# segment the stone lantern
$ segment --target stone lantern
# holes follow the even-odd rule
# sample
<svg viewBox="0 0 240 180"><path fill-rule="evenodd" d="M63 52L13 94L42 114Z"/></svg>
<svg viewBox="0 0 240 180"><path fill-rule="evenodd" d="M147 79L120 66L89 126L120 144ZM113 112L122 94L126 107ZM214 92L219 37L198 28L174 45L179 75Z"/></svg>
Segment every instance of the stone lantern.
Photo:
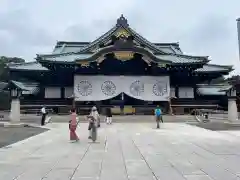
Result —
<svg viewBox="0 0 240 180"><path fill-rule="evenodd" d="M11 106L9 118L11 123L12 122L15 123L20 122L20 98L22 94L22 91L26 91L27 89L21 87L21 84L19 82L11 81L10 81L6 87L4 89L9 91L11 96Z"/></svg>
<svg viewBox="0 0 240 180"><path fill-rule="evenodd" d="M236 89L234 86L232 87L231 88L227 90L226 94L228 97L228 120L231 122L237 121L238 119L238 113L236 99Z"/></svg>

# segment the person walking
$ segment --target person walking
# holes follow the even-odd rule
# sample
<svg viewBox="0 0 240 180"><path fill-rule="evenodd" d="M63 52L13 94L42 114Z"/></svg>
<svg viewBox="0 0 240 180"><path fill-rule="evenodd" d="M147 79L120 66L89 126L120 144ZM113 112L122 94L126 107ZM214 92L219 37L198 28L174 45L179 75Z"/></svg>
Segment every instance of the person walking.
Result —
<svg viewBox="0 0 240 180"><path fill-rule="evenodd" d="M160 119L163 123L162 116L162 112L158 104L157 107L155 109L155 117L157 125L157 129L161 128L160 127L160 123L159 125L160 121Z"/></svg>
<svg viewBox="0 0 240 180"><path fill-rule="evenodd" d="M107 107L106 110L106 123L108 124L112 124L112 115L111 108Z"/></svg>
<svg viewBox="0 0 240 180"><path fill-rule="evenodd" d="M97 127L100 127L100 116L98 112L96 107L94 106L93 106L89 115L89 116L94 118L95 121L97 121ZM88 139L91 139L91 120L92 122L91 118L89 118L90 122L89 120L89 125L88 129L89 131L89 135Z"/></svg>
<svg viewBox="0 0 240 180"><path fill-rule="evenodd" d="M70 141L77 141L75 142L79 141L79 138L77 134L76 135L76 131L78 124L77 119L77 115L75 110L74 107L71 111L71 119L69 123L70 137Z"/></svg>
<svg viewBox="0 0 240 180"><path fill-rule="evenodd" d="M90 116L93 116L97 122L97 127L100 127L100 116L97 110L96 106L93 106L91 110Z"/></svg>
<svg viewBox="0 0 240 180"><path fill-rule="evenodd" d="M45 106L44 105L41 109L42 118L41 119L41 126L44 126L45 125L46 113L47 115L46 110Z"/></svg>

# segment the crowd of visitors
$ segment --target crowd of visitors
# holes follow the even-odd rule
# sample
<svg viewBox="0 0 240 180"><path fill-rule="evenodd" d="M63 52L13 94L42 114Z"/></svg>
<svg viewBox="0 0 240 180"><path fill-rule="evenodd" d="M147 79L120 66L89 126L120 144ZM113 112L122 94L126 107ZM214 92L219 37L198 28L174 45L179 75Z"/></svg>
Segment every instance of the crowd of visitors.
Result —
<svg viewBox="0 0 240 180"><path fill-rule="evenodd" d="M93 126L96 126L96 128L100 128L101 126L100 119L100 115L98 111L96 106L93 106L91 109L90 114L86 117L88 121L89 125L88 126L89 135L88 138L91 139L92 139L92 132ZM75 108L71 109L71 119L69 122L70 140L71 141L75 142L79 141L79 138L76 132L79 122ZM157 125L157 129L161 128L160 127L160 122L164 123L163 122L162 113L161 107L157 106L154 111L154 114ZM111 108L107 107L105 112L105 121L107 125L113 124L112 123L112 113ZM41 125L44 126L45 124L47 113L46 108L44 105L41 110L41 115L42 113L41 120Z"/></svg>

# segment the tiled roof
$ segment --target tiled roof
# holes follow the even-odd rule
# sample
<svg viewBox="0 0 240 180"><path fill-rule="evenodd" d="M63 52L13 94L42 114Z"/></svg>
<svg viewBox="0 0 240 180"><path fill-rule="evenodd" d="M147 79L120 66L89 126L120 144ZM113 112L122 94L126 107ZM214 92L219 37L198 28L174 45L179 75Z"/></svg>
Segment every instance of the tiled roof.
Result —
<svg viewBox="0 0 240 180"><path fill-rule="evenodd" d="M44 67L39 63L35 61L34 62L20 63L8 64L8 67L13 70L31 70L38 71L36 70L43 71L47 71L49 70L45 67Z"/></svg>
<svg viewBox="0 0 240 180"><path fill-rule="evenodd" d="M57 42L57 43L52 53L53 54L63 53L76 52L80 51L81 49L91 43L89 42L70 42L64 41L61 41Z"/></svg>
<svg viewBox="0 0 240 180"><path fill-rule="evenodd" d="M211 64L210 64L203 65L203 68L200 68L194 71L199 72L224 72L222 71L228 72L234 69L232 69L232 66L227 66L217 65Z"/></svg>
<svg viewBox="0 0 240 180"><path fill-rule="evenodd" d="M74 53L78 52L86 46L90 44L90 42L69 42L65 41L63 42L58 42L53 51L52 54L67 53ZM179 44L175 43L152 43L156 46L162 51L166 53L177 54L183 54L180 48L179 49ZM137 44L139 44L138 42Z"/></svg>
<svg viewBox="0 0 240 180"><path fill-rule="evenodd" d="M156 55L156 57L162 60L167 60L172 62L173 63L182 63L180 64L189 63L200 63L204 61L207 61L207 58L205 57L197 57L191 56L181 55L177 55L173 54L171 55Z"/></svg>
<svg viewBox="0 0 240 180"><path fill-rule="evenodd" d="M228 85L198 85L197 92L200 95L226 95L226 92L222 91L222 89L229 88L232 86Z"/></svg>
<svg viewBox="0 0 240 180"><path fill-rule="evenodd" d="M107 32L94 41L87 45L82 48L79 52L88 52L93 50L94 49L99 48L97 47L100 43L104 43L103 44L109 41L112 37L119 29L123 29L135 38L133 39L138 42L140 44L144 44L146 47L155 52L158 53L166 54L167 52L162 51L158 46L153 43L152 43L139 34L131 28L129 26L126 18L122 17L124 16L122 14L121 17L117 20L117 24Z"/></svg>
<svg viewBox="0 0 240 180"><path fill-rule="evenodd" d="M23 91L21 92L24 94L35 94L39 92L39 88L38 85L40 84L33 82L23 82L11 80L10 83L11 83L17 88Z"/></svg>
<svg viewBox="0 0 240 180"><path fill-rule="evenodd" d="M178 64L178 63L182 64L187 63L199 63L205 61L203 60L207 61L208 60L204 57L197 57L189 56L191 57L184 55L178 55L173 54L169 55L156 55L156 56L160 62L163 61L168 61L171 63ZM79 54L61 55L55 56L51 55L43 56L42 57L43 60L61 62L65 62L72 63L76 60L85 60L94 55L92 54L81 54L77 53Z"/></svg>
<svg viewBox="0 0 240 180"><path fill-rule="evenodd" d="M71 55L67 55L51 56L47 56L43 57L43 60L53 61L60 62L65 62L72 63L76 61L74 60L82 60L80 59L84 60L92 56L92 54L69 54Z"/></svg>
<svg viewBox="0 0 240 180"><path fill-rule="evenodd" d="M201 62L206 63L207 59L206 57L198 57L183 55L178 43L152 43L139 34L129 27L127 20L122 16L117 20L117 24L107 32L98 38L94 41L90 43L84 42L86 43L76 42L58 42L52 55L57 56L55 57L47 55L38 55L45 57L42 59L64 62L72 62L75 60L74 56L77 56L78 59L81 59L81 57L86 58L90 56L90 54L85 55L85 54L99 49L99 45L109 42L111 40L112 36L119 32L120 29L126 32L134 37L134 41L141 45L144 45L145 49L149 49L152 53L157 54L161 57L162 60L166 59L175 63L196 63ZM177 54L183 56L174 56ZM64 57L60 56L64 55Z"/></svg>

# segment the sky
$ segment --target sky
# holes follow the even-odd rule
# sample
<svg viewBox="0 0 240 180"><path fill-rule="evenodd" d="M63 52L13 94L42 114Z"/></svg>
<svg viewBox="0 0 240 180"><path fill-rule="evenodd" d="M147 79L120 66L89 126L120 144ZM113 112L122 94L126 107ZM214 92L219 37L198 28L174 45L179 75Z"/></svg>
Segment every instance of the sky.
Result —
<svg viewBox="0 0 240 180"><path fill-rule="evenodd" d="M183 52L189 55L209 56L212 64L233 65L236 70L231 74L240 74L240 64L238 47L237 26L236 19L240 17L240 0L144 0L123 0L119 1L107 0L9 0L0 0L0 56L21 57L28 61L33 61L37 54L50 53L53 49L57 41L92 41L107 31L116 24L116 20L122 14L127 18L131 28L152 42L179 42L181 48Z"/></svg>

